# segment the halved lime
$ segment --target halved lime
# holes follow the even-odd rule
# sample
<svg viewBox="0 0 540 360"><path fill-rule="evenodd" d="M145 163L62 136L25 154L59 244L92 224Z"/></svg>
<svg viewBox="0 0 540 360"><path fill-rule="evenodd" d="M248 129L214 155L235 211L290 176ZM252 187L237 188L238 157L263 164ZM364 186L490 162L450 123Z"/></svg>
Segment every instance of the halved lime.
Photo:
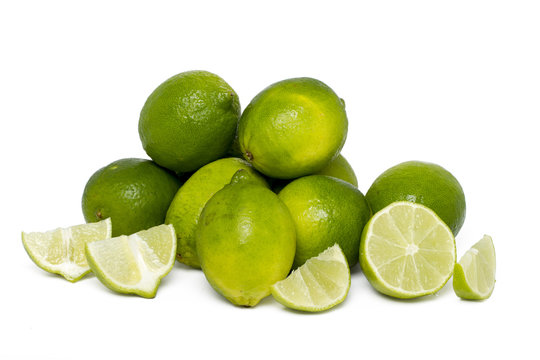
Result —
<svg viewBox="0 0 540 360"><path fill-rule="evenodd" d="M339 245L335 244L321 253L317 256L309 259L301 266L295 270L285 279L274 284L271 288L272 295L277 301L286 306L293 309L311 312L317 312L329 309L344 301L349 291L351 279L349 267L345 256Z"/></svg>
<svg viewBox="0 0 540 360"><path fill-rule="evenodd" d="M364 273L373 287L381 293L398 298L412 298L435 293L444 286L452 274L456 259L455 241L451 230L431 209L419 204L408 202L394 202L376 213L363 230L360 248L360 262Z"/></svg>
<svg viewBox="0 0 540 360"><path fill-rule="evenodd" d="M454 272L453 285L456 295L464 299L473 300L481 300L489 298L494 290L495 282L496 263L495 248L491 237L485 234L484 237L469 249L462 257L455 267Z"/></svg>
<svg viewBox="0 0 540 360"><path fill-rule="evenodd" d="M74 282L80 279L90 271L84 252L86 243L111 237L111 220L108 218L99 222L72 226L67 228L59 228L45 232L22 232L22 241L25 249L32 260L41 268L49 272L59 274L69 281Z"/></svg>
<svg viewBox="0 0 540 360"><path fill-rule="evenodd" d="M128 236L124 235L117 237L88 243L86 247L86 256L89 266L101 282L112 290L121 293L130 293L149 298L155 297L161 279L170 272L174 264L176 251L176 236L172 225L160 225Z"/></svg>

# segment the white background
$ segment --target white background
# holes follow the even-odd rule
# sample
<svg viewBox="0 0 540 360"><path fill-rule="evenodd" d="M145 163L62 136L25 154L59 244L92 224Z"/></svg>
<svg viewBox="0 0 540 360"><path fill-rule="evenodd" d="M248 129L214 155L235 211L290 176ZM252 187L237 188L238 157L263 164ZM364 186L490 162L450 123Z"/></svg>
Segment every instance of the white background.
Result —
<svg viewBox="0 0 540 360"><path fill-rule="evenodd" d="M0 150L3 158L0 185L1 251L0 359L218 358L354 358L362 359L403 358L538 358L538 290L540 243L538 232L539 175L540 65L540 4L536 1L299 1L228 1L150 2L2 1L0 7ZM97 169L122 157L145 157L137 132L138 115L146 98L157 85L174 74L191 69L205 69L221 75L238 93L243 107L265 86L288 77L309 76L325 81L346 101L349 120L348 140L342 152L354 167L364 194L378 174L399 162L414 159L436 162L451 171L460 181L467 196L467 221L457 237L458 257L486 233L493 237L497 253L497 284L492 297L484 302L460 301L449 283L436 296L402 302L377 294L369 285L358 266L353 270L350 294L344 303L330 311L311 315L288 311L269 297L254 309L236 308L211 290L202 273L177 264L151 300L112 293L91 276L73 284L38 269L27 256L20 241L20 231L42 231L84 222L80 206L81 193L89 176Z"/></svg>

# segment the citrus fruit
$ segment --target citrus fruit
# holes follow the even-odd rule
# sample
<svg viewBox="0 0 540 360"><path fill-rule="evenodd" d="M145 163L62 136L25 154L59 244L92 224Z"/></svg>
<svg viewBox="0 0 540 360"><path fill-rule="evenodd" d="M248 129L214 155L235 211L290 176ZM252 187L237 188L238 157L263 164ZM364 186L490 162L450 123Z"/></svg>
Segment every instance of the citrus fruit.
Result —
<svg viewBox="0 0 540 360"><path fill-rule="evenodd" d="M139 122L139 134L144 149L155 162L178 173L194 171L204 165L225 155L232 143L240 114L239 98L232 88L220 77L207 71L188 71L176 75L170 78L157 87L148 98L141 111Z"/></svg>
<svg viewBox="0 0 540 360"><path fill-rule="evenodd" d="M110 217L113 225L112 236L116 236L124 234L129 234L158 225L163 223L168 207L180 185L180 180L173 174L149 160L130 158L116 161L96 171L90 178L85 187L82 198L82 208L85 220L89 222L95 222Z"/></svg>
<svg viewBox="0 0 540 360"><path fill-rule="evenodd" d="M493 291L495 284L496 261L494 245L490 236L484 235L485 236L467 251L456 265L454 270L453 287L456 294L463 299L472 300L481 300L489 298Z"/></svg>
<svg viewBox="0 0 540 360"><path fill-rule="evenodd" d="M366 194L366 198L374 214L391 203L398 201L408 201L422 204L433 210L449 227L456 236L464 223L466 212L466 203L462 187L454 176L442 167L432 163L416 161L409 161L397 165L383 172L374 182Z"/></svg>
<svg viewBox="0 0 540 360"><path fill-rule="evenodd" d="M330 162L327 166L315 174L318 175L325 175L337 178L345 181L357 187L358 185L356 176L353 169L347 161L342 155L338 155L335 159ZM268 183L271 183L271 187L274 192L278 193L288 184L295 179L269 179Z"/></svg>
<svg viewBox="0 0 540 360"><path fill-rule="evenodd" d="M321 175L325 175L337 178L345 181L357 187L358 185L357 178L354 171L352 167L346 159L340 154L325 167L315 174Z"/></svg>
<svg viewBox="0 0 540 360"><path fill-rule="evenodd" d="M351 268L358 262L359 246L362 231L371 214L369 207L362 193L354 186L344 181L331 177L320 175L311 175L294 180L281 190L278 196L288 208L294 221L297 234L296 251L293 268L300 266L307 260L317 255L329 247L336 243L341 247Z"/></svg>
<svg viewBox="0 0 540 360"><path fill-rule="evenodd" d="M62 275L66 279L72 282L77 281L90 271L84 252L86 243L111 237L111 221L109 218L96 223L77 225L66 228L58 228L54 230L43 232L36 232L22 233L22 241L25 249L32 260L41 268L49 272Z"/></svg>
<svg viewBox="0 0 540 360"><path fill-rule="evenodd" d="M399 298L412 298L435 293L444 286L452 274L456 258L456 254L454 236L446 224L430 209L420 204L409 202L395 202L376 213L364 228L360 248L360 263L366 277L374 288L384 294Z"/></svg>
<svg viewBox="0 0 540 360"><path fill-rule="evenodd" d="M174 264L176 249L176 237L174 233L174 228L170 225L158 225L147 230L143 230L128 236L124 235L117 237L91 242L86 245L85 253L90 267L99 280L111 290L122 293L135 294L148 298L154 298L161 279L170 272Z"/></svg>
<svg viewBox="0 0 540 360"><path fill-rule="evenodd" d="M294 271L285 279L274 284L271 288L272 295L279 302L285 306L293 309L311 312L317 312L329 309L343 302L347 296L350 286L351 279L349 267L346 258L339 246L336 244L317 256L310 259L304 264Z"/></svg>
<svg viewBox="0 0 540 360"><path fill-rule="evenodd" d="M343 103L330 87L318 80L310 78L294 78L272 84L257 95L243 112L238 125L238 137L241 150L245 159L251 162L256 169L270 177L286 179L294 178L320 171L334 158L338 155L346 140L348 122Z"/></svg>
<svg viewBox="0 0 540 360"><path fill-rule="evenodd" d="M208 200L218 191L231 182L231 179L238 170L242 169L262 185L266 186L265 180L253 169L249 163L244 160L237 158L226 158L217 160L202 167L187 180L178 191L174 197L167 212L165 219L165 223L173 225L175 229L178 243L177 248L177 259L181 262L193 267L199 268L200 266L196 251L195 237L194 235L199 219L201 213Z"/></svg>
<svg viewBox="0 0 540 360"><path fill-rule="evenodd" d="M295 250L295 233L294 224L287 208L272 191L265 187L248 182L240 181L226 186L212 197L205 206L200 218L196 234L196 245L201 267L207 279L213 288L235 305L254 306L263 298L270 294L270 286L286 277L291 268Z"/></svg>

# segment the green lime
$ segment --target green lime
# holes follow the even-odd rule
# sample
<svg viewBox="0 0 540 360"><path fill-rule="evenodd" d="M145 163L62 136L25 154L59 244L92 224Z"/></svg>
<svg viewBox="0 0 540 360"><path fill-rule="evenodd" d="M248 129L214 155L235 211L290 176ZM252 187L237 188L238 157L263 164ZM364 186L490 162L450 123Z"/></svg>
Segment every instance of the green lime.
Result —
<svg viewBox="0 0 540 360"><path fill-rule="evenodd" d="M288 208L294 221L297 233L296 252L293 268L300 266L307 260L315 256L336 243L340 246L344 253L350 266L354 266L358 261L358 255L361 233L371 214L369 207L362 193L354 186L344 181L331 177L320 175L311 175L294 180L281 190L278 196Z"/></svg>
<svg viewBox="0 0 540 360"><path fill-rule="evenodd" d="M136 294L143 297L150 298L155 297L161 279L170 272L174 264L176 251L176 237L174 233L174 228L170 225L160 225L144 230L128 236L124 235L117 237L97 241L86 244L85 254L90 267L99 280L110 289L119 293Z"/></svg>
<svg viewBox="0 0 540 360"><path fill-rule="evenodd" d="M93 241L105 239L111 237L111 221L109 218L102 221L90 224L77 225L66 228L58 228L54 230L43 232L36 232L22 233L22 239L23 245L29 256L38 266L46 271L62 275L66 279L72 282L77 281L90 271L84 252L85 244Z"/></svg>
<svg viewBox="0 0 540 360"><path fill-rule="evenodd" d="M435 293L444 286L452 274L456 258L455 242L453 234L446 224L430 209L420 204L405 201L393 203L376 213L370 220L363 231L360 249L360 263L365 276L374 288L384 294L399 298L412 298Z"/></svg>
<svg viewBox="0 0 540 360"><path fill-rule="evenodd" d="M268 176L276 178L289 179L315 173L323 168L338 155L346 140L348 122L343 103L330 87L318 80L310 78L295 78L278 82L266 88L255 97L244 111L238 125L238 139L243 156L258 170Z"/></svg>
<svg viewBox="0 0 540 360"><path fill-rule="evenodd" d="M270 294L270 286L286 277L291 268L295 250L295 231L294 224L287 208L272 191L265 187L248 182L240 181L226 186L210 199L202 212L196 232L196 245L201 267L207 279L213 288L235 305L254 306L263 298Z"/></svg>
<svg viewBox="0 0 540 360"><path fill-rule="evenodd" d="M344 301L347 296L350 286L351 280L349 267L346 258L339 246L336 244L317 256L306 261L307 262L295 270L285 279L274 284L271 288L272 294L275 299L282 304L292 309L313 312L323 311L331 308Z"/></svg>
<svg viewBox="0 0 540 360"><path fill-rule="evenodd" d="M82 198L82 209L86 222L95 222L110 217L113 223L112 236L126 235L161 224L163 224L168 207L180 185L180 180L173 174L149 160L130 158L116 161L96 171L90 178L85 187Z"/></svg>
<svg viewBox="0 0 540 360"><path fill-rule="evenodd" d="M244 160L236 158L225 158L213 162L206 165L201 168L190 177L179 190L174 197L167 212L165 219L165 223L173 225L175 229L178 243L177 248L177 259L181 262L190 266L198 268L200 267L199 261L197 256L195 240L195 230L199 221L200 214L208 200L218 191L231 182L231 179L237 171L243 169L252 177L262 185L266 186L265 180L253 169L249 163Z"/></svg>
<svg viewBox="0 0 540 360"><path fill-rule="evenodd" d="M337 178L345 181L357 187L358 185L356 176L351 166L347 161L342 155L338 155L335 159L330 162L327 166L320 171L315 174L320 175L325 175ZM295 179L269 179L269 183L271 183L271 187L274 192L278 193L288 184Z"/></svg>
<svg viewBox="0 0 540 360"><path fill-rule="evenodd" d="M449 226L456 236L464 223L466 212L466 204L463 189L455 177L441 166L431 163L416 161L409 161L397 165L383 172L374 182L366 194L366 198L374 214L391 203L397 201L408 201L422 204L435 211L440 218Z"/></svg>
<svg viewBox="0 0 540 360"><path fill-rule="evenodd" d="M346 159L340 154L325 167L315 174L321 175L325 175L337 178L345 181L357 187L358 185L357 178L354 171L352 167Z"/></svg>
<svg viewBox="0 0 540 360"><path fill-rule="evenodd" d="M157 163L178 173L195 171L202 166L225 155L232 144L240 114L239 98L232 88L220 77L206 71L190 71L181 73L170 78L157 87L148 98L141 111L139 123L139 133L143 147L149 156Z"/></svg>
<svg viewBox="0 0 540 360"><path fill-rule="evenodd" d="M491 237L485 234L484 237L474 245L467 251L456 265L454 270L453 287L456 294L463 299L472 300L483 300L489 298L494 290L495 282L496 263L495 250Z"/></svg>

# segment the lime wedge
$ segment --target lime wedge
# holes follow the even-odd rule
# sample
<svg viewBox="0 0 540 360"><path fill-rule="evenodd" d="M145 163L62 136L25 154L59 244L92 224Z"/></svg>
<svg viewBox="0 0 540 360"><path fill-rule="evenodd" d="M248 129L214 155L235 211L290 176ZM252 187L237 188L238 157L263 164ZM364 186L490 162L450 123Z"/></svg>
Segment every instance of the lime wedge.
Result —
<svg viewBox="0 0 540 360"><path fill-rule="evenodd" d="M274 284L271 288L272 295L277 301L286 306L293 309L311 312L317 312L329 309L344 301L349 291L351 279L349 267L345 256L339 245L336 244L321 253L317 256L309 259L301 266L295 270L285 279Z"/></svg>
<svg viewBox="0 0 540 360"><path fill-rule="evenodd" d="M381 293L398 298L412 298L435 293L444 286L452 274L456 259L455 241L452 232L444 222L430 209L422 205L410 202L394 202L376 213L364 228L361 240L360 251L360 262L364 273L373 287Z"/></svg>
<svg viewBox="0 0 540 360"><path fill-rule="evenodd" d="M111 237L111 222L109 218L99 222L79 225L66 228L59 228L45 232L22 232L22 241L25 249L32 260L41 268L49 272L59 274L69 281L74 282L80 279L90 271L85 255L84 251L86 243Z"/></svg>
<svg viewBox="0 0 540 360"><path fill-rule="evenodd" d="M160 225L128 236L124 235L86 244L86 257L90 267L100 281L110 289L117 292L135 294L148 298L154 298L161 279L170 272L174 264L176 251L176 236L172 225Z"/></svg>
<svg viewBox="0 0 540 360"><path fill-rule="evenodd" d="M490 236L484 234L484 237L469 249L462 257L455 267L454 272L453 285L456 295L464 299L473 300L481 300L489 298L493 291L495 284L496 261L494 244Z"/></svg>

